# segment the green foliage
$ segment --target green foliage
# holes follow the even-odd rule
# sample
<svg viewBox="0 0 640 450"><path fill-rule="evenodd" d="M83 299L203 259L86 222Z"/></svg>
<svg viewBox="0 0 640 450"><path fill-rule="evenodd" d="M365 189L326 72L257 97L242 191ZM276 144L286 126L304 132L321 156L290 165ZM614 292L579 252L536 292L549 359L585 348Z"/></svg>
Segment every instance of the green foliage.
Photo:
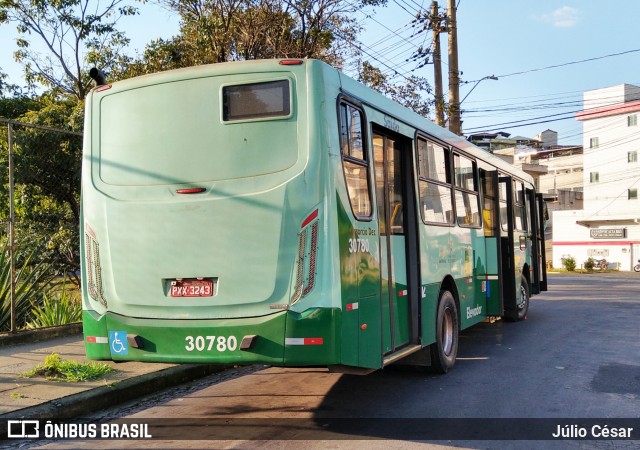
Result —
<svg viewBox="0 0 640 450"><path fill-rule="evenodd" d="M16 42L18 48L14 53L14 58L22 64L25 72L25 80L33 87L37 82L48 88L74 96L78 99L83 100L91 87L92 81L88 75L89 65L99 61L106 70L122 62L118 56L129 42L125 35L116 29L116 24L121 17L137 14L137 10L133 6L126 5L125 0L114 0L105 3L88 0L0 0L0 22L14 23L21 36ZM37 39L47 50L46 54L39 53L37 45L32 46L32 39Z"/></svg>
<svg viewBox="0 0 640 450"><path fill-rule="evenodd" d="M32 264L34 254L32 253L20 258L21 262L17 266L15 279L16 327L21 328L25 326L31 310L34 305L39 305L42 300L42 293L47 288L50 275L48 264L38 263ZM11 285L9 252L4 249L6 242L1 242L3 249L0 253L0 331L10 331L10 317L11 310L10 297Z"/></svg>
<svg viewBox="0 0 640 450"><path fill-rule="evenodd" d="M591 257L589 257L584 263L584 267L587 271L592 272L595 266L595 260Z"/></svg>
<svg viewBox="0 0 640 450"><path fill-rule="evenodd" d="M24 127L16 125L14 129L14 142L15 162L17 234L20 244L30 252L36 252L38 260L50 263L58 275L75 274L79 270L78 235L80 182L80 173L82 142L81 136L53 131ZM83 128L83 104L72 97L55 96L49 93L33 100L19 99L0 101L0 109L4 103L9 111L22 113L16 119L22 122L76 132ZM8 187L3 182L0 186L0 220L8 220ZM0 147L0 168L7 157L6 146ZM30 105L37 106L29 111L23 111ZM0 139L6 141L6 132Z"/></svg>
<svg viewBox="0 0 640 450"><path fill-rule="evenodd" d="M358 79L363 83L369 87L389 97L398 103L425 117L429 114L432 103L422 95L431 93L431 88L427 80L420 77L412 76L405 79L406 84L396 84L389 82L388 77L379 69L372 65L367 61L363 61L360 66Z"/></svg>
<svg viewBox="0 0 640 450"><path fill-rule="evenodd" d="M105 376L116 371L112 367L105 363L90 362L86 363L82 363L75 361L62 359L59 354L53 353L45 358L44 362L33 369L20 375L21 377L28 378L36 376L42 376L53 381L64 381L68 382L89 381Z"/></svg>
<svg viewBox="0 0 640 450"><path fill-rule="evenodd" d="M162 5L178 14L181 20L180 34L170 39L154 41L147 45L144 55L119 73L110 74L116 77L128 77L165 70L219 62L271 58L316 58L340 68L351 57L359 54L360 50L353 44L361 28L355 17L355 13L366 6L377 6L386 4L386 0L365 0L353 2L338 0L223 0L212 2L200 0L159 0Z"/></svg>
<svg viewBox="0 0 640 450"><path fill-rule="evenodd" d="M72 297L64 287L61 291L54 293L44 294L44 301L39 305L34 305L31 314L32 320L26 324L26 328L31 329L53 326L62 325L79 322L82 320L82 307L80 302Z"/></svg>
<svg viewBox="0 0 640 450"><path fill-rule="evenodd" d="M569 257L565 257L561 258L561 261L564 267L567 271L571 272L575 271L576 267L576 262L574 257L570 256Z"/></svg>

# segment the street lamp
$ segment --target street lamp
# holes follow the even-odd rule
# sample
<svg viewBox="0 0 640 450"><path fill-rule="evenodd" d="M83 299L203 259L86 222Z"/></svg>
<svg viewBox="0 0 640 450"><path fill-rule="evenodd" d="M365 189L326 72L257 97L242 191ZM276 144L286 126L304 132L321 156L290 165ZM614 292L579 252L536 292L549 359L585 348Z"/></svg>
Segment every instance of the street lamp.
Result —
<svg viewBox="0 0 640 450"><path fill-rule="evenodd" d="M464 101L471 93L482 81L490 79L491 80L499 80L497 79L499 78L494 75L489 75L491 76L486 76L477 81L473 87L471 89L459 103L460 104L462 104Z"/></svg>

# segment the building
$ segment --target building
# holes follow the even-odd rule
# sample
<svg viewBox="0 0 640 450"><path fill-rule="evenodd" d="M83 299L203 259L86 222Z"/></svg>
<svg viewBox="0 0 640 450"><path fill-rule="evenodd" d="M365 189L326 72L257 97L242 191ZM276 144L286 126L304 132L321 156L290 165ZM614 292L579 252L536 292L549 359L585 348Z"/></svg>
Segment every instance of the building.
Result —
<svg viewBox="0 0 640 450"><path fill-rule="evenodd" d="M503 132L495 133L479 133L471 135L468 139L475 144L500 157L507 162L521 169L533 177L537 191L543 195L549 211L583 209L583 149L581 145L558 145L558 133L552 130L545 130L533 138L518 136L512 137L507 133ZM545 249L547 261L553 261L552 253L553 215L545 230Z"/></svg>
<svg viewBox="0 0 640 450"><path fill-rule="evenodd" d="M640 126L637 121L640 114L640 87L624 84L607 88L585 92L583 110L577 114L577 119L583 123L583 195L584 209L553 212L553 266L562 267L561 258L571 256L576 260L578 267L590 257L597 259L603 258L623 270L631 270L636 260L640 258L640 201L637 194L640 189L640 164L637 157L640 146Z"/></svg>

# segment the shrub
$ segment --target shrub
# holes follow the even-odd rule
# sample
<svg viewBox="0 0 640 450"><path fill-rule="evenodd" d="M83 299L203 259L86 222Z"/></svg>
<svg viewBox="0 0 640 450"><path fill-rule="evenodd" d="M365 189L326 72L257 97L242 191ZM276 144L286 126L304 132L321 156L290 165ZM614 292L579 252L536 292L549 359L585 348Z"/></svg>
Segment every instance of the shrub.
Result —
<svg viewBox="0 0 640 450"><path fill-rule="evenodd" d="M564 267L567 271L571 272L575 271L576 265L576 261L574 260L576 259L571 256L567 257L564 257L560 259Z"/></svg>
<svg viewBox="0 0 640 450"><path fill-rule="evenodd" d="M595 266L595 260L591 257L589 257L584 263L584 267L587 271L592 272Z"/></svg>
<svg viewBox="0 0 640 450"><path fill-rule="evenodd" d="M32 320L26 324L26 328L32 329L36 328L63 325L82 321L82 310L81 303L66 293L68 292L64 289L56 294L44 295L44 302L40 305L34 305L33 309L31 313Z"/></svg>
<svg viewBox="0 0 640 450"><path fill-rule="evenodd" d="M21 329L25 325L33 306L41 303L43 290L47 288L50 277L50 265L42 263L33 264L32 260L34 253L32 252L23 259L24 254L16 257L21 263L16 266L15 279L16 327ZM9 251L0 250L0 331L10 331L11 313L10 291L11 279ZM4 247L5 243L0 241L0 245Z"/></svg>

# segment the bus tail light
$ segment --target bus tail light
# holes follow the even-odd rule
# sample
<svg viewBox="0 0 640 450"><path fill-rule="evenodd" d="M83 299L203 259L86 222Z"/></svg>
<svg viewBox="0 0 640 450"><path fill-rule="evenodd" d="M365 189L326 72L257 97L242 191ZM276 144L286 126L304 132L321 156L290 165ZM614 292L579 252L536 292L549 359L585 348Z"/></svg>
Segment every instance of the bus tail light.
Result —
<svg viewBox="0 0 640 450"><path fill-rule="evenodd" d="M287 66L288 65L302 65L304 61L301 59L284 59L279 61L279 64Z"/></svg>
<svg viewBox="0 0 640 450"><path fill-rule="evenodd" d="M104 294L101 273L100 255L99 246L96 236L92 229L86 224L85 231L85 251L88 293L92 299L99 302L105 307L107 307L107 302Z"/></svg>
<svg viewBox="0 0 640 450"><path fill-rule="evenodd" d="M296 271L295 285L291 301L292 305L312 291L315 285L319 224L318 216L319 212L317 208L301 223L301 229L299 233L298 251L296 261L297 266Z"/></svg>

